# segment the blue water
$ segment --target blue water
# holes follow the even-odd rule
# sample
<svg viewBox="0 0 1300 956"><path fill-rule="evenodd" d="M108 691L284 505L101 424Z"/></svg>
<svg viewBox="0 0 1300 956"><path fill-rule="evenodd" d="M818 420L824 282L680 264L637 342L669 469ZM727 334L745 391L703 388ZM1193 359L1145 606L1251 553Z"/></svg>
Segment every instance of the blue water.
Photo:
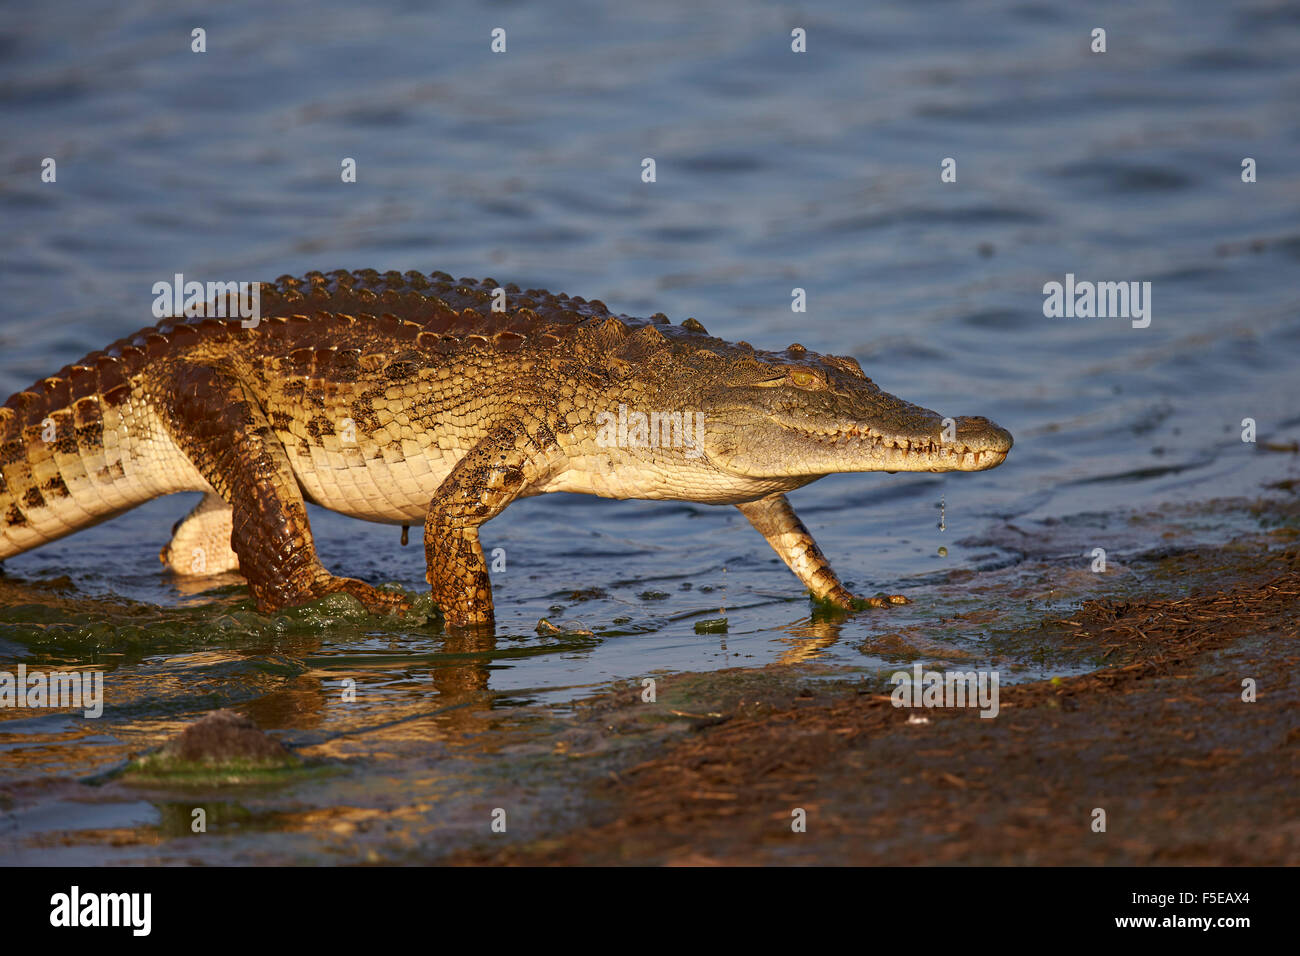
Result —
<svg viewBox="0 0 1300 956"><path fill-rule="evenodd" d="M0 216L0 394L8 394L150 321L153 282L172 278L263 279L314 269L442 270L601 299L620 312L699 318L713 334L766 347L851 353L884 389L947 414L985 414L1013 432L1017 446L1003 467L973 476L835 475L790 496L842 576L863 592L913 590L941 600L935 574L989 561L982 539L1011 524L1026 530L1085 511L1112 514L1263 492L1265 484L1296 476L1296 457L1240 441L1242 419L1255 419L1261 441L1284 445L1300 438L1300 7L1282 3L805 3L491 5L395 3L189 6L115 0L38 6L0 25ZM858 643L895 625L870 614L843 623L834 642L818 641L799 585L734 509L555 495L519 502L483 530L485 548L506 548L508 571L495 577L500 641L466 686L507 699L558 700L652 672L762 664L804 655L832 664L862 664ZM157 501L122 518L5 563L9 577L35 583L68 574L76 595L179 608L195 602L161 573L156 551L193 497ZM455 698L457 684L435 679L453 651L437 633L392 633L323 632L286 652L317 683L347 670L385 692L432 704ZM323 559L335 571L423 589L422 549L398 547L397 532L313 511ZM1081 279L1152 282L1152 323L1043 317L1043 285L1070 272ZM119 687L165 674L181 688L214 661L164 654L113 661ZM549 653L533 628L541 617L581 622L596 638ZM274 682L228 698L262 700L270 724L293 725ZM270 649L238 640L214 659L260 660ZM727 615L730 633L697 635L696 620ZM36 652L20 639L1 645L10 661ZM1090 31L1107 29L1108 52L1090 53ZM807 54L790 51L792 28L807 29ZM507 52L489 51L492 28L507 30ZM206 29L207 53L190 52L192 28ZM203 701L181 695L169 709L197 713ZM1258 182L1241 182L1242 158L1257 160ZM57 160L57 183L40 182L43 158ZM358 182L340 182L343 158L356 159ZM807 314L790 311L793 288L806 289ZM940 162L956 159L957 182L940 182ZM641 181L643 158L656 160L657 182Z"/></svg>

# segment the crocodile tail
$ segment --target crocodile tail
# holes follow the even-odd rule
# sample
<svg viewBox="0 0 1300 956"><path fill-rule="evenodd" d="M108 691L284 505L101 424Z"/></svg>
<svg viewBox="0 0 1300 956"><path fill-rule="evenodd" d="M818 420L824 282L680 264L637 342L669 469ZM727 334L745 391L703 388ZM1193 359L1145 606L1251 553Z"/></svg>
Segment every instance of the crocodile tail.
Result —
<svg viewBox="0 0 1300 956"><path fill-rule="evenodd" d="M19 505L20 492L15 493L15 487L24 484L20 476L26 461L26 449L13 409L7 406L0 409L0 560L21 550L11 545L11 540L17 533L14 529L23 525L25 517Z"/></svg>
<svg viewBox="0 0 1300 956"><path fill-rule="evenodd" d="M148 407L136 388L126 387L71 396L65 382L55 377L12 397L0 411L0 561L115 516L152 498L185 487L165 487L179 469L169 466L180 453L153 423Z"/></svg>

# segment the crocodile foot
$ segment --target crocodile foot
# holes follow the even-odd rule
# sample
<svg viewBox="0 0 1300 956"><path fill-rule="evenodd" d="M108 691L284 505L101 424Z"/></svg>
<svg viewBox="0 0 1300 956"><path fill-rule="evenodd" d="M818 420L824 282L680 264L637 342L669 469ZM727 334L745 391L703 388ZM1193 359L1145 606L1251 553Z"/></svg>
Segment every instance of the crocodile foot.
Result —
<svg viewBox="0 0 1300 956"><path fill-rule="evenodd" d="M259 611L267 615L288 608L306 605L334 593L346 593L352 595L371 613L391 613L411 610L412 604L405 595L397 592L385 591L358 579L334 576L320 568L315 575L297 586L281 586L279 582L273 587L263 587L257 582L250 582L250 588Z"/></svg>
<svg viewBox="0 0 1300 956"><path fill-rule="evenodd" d="M869 608L881 608L912 603L909 599L902 595L888 595L882 594L867 598L863 598L855 595L842 586L838 586L825 596L817 599L823 602L848 611L857 611Z"/></svg>
<svg viewBox="0 0 1300 956"><path fill-rule="evenodd" d="M869 598L859 598L842 585L814 540L783 494L775 494L755 501L738 504L738 508L807 587L816 601L848 611L885 607L910 603L903 595L882 595Z"/></svg>
<svg viewBox="0 0 1300 956"><path fill-rule="evenodd" d="M372 613L388 613L409 611L412 607L412 602L400 593L382 590L358 579L334 576L329 576L313 584L310 600L335 593L344 592L352 595Z"/></svg>
<svg viewBox="0 0 1300 956"><path fill-rule="evenodd" d="M173 526L171 541L160 550L159 559L177 577L205 577L239 572L239 559L230 546L232 532L233 510L218 494L207 493L190 512Z"/></svg>

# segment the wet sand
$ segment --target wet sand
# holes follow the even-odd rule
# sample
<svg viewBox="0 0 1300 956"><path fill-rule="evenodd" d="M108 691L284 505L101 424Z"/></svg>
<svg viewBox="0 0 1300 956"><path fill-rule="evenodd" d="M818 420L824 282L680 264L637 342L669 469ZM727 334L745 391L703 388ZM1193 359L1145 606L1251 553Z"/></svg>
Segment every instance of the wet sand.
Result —
<svg viewBox="0 0 1300 956"><path fill-rule="evenodd" d="M1300 862L1300 686L1295 672L1299 656L1300 550L1276 551L1260 562L1241 541L1231 586L1213 587L1223 568L1196 582L1195 595L1178 599L1088 602L1067 620L1042 622L1074 641L1092 643L1117 665L1086 674L1002 689L1000 717L982 720L974 710L894 708L888 696L810 685L783 694L745 692L744 699L711 712L686 739L598 784L592 796L605 809L592 824L545 843L456 856L456 863L561 864L847 864L1295 865ZM1169 557L1165 570L1190 575L1217 558ZM807 832L791 832L793 807L807 811ZM1257 701L1242 702L1242 679L1256 681ZM1106 811L1106 832L1092 830L1095 808ZM929 722L910 725L908 717L920 713Z"/></svg>
<svg viewBox="0 0 1300 956"><path fill-rule="evenodd" d="M0 860L26 864L814 864L1123 864L1292 865L1300 862L1300 688L1296 678L1300 564L1300 504L1288 498L999 528L990 544L1019 551L1018 561L980 572L957 568L917 592L912 616L863 611L875 636L850 647L840 617L817 608L791 636L781 662L720 670L656 674L653 702L639 678L564 704L530 702L486 690L483 660L463 647L465 662L436 678L442 691L419 706L379 699L348 717L322 723L324 674L283 666L263 699L221 700L241 718L218 727L183 696L176 716L160 722L160 688L141 684L137 719L121 719L99 740L51 736L10 754L31 772L0 783ZM893 707L889 676L918 662L926 669L999 670L999 715L984 720L975 709ZM1100 525L1110 541L1165 542L1147 551L1113 551L1106 575L1078 569ZM104 752L80 775L56 772L59 760L85 759L88 750ZM284 743L290 754L270 767L248 765ZM190 828L197 807L207 813L208 832ZM1255 681L1256 701L1242 701L1246 678ZM804 833L791 828L796 809L805 813ZM1105 810L1105 832L1092 829L1097 809ZM504 833L491 827L498 812L509 818ZM846 650L857 653L861 666L843 665ZM1225 525L1254 530L1223 536ZM227 678L244 687L243 669Z"/></svg>

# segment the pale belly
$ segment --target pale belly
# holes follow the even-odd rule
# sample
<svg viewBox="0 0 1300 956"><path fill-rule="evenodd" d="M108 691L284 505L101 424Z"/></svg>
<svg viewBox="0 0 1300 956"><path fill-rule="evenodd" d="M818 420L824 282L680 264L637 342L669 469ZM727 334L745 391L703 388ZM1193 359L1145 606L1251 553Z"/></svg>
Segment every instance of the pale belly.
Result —
<svg viewBox="0 0 1300 956"><path fill-rule="evenodd" d="M709 504L726 505L752 501L776 492L790 491L815 480L817 476L765 479L754 479L722 472L699 459L684 463L677 455L667 454L642 457L632 462L612 454L585 454L569 459L532 493L565 492L589 494L614 499L675 500Z"/></svg>
<svg viewBox="0 0 1300 956"><path fill-rule="evenodd" d="M308 501L332 511L368 521L398 525L422 524L428 512L431 500L460 457L449 454L438 458L418 456L407 459L357 461L326 461L321 455L312 461L297 460L293 462L294 471L304 496Z"/></svg>
<svg viewBox="0 0 1300 956"><path fill-rule="evenodd" d="M436 456L363 460L352 456L342 460L317 448L310 459L300 454L292 463L305 499L320 506L361 520L397 525L423 524L431 501L464 452L448 451ZM680 500L723 505L750 501L773 493L791 490L810 482L814 477L759 480L724 474L708 467L682 467L672 460L634 463L607 455L586 455L568 460L561 452L548 466L543 464L544 475L522 491L520 498L555 492L581 493L616 499Z"/></svg>

